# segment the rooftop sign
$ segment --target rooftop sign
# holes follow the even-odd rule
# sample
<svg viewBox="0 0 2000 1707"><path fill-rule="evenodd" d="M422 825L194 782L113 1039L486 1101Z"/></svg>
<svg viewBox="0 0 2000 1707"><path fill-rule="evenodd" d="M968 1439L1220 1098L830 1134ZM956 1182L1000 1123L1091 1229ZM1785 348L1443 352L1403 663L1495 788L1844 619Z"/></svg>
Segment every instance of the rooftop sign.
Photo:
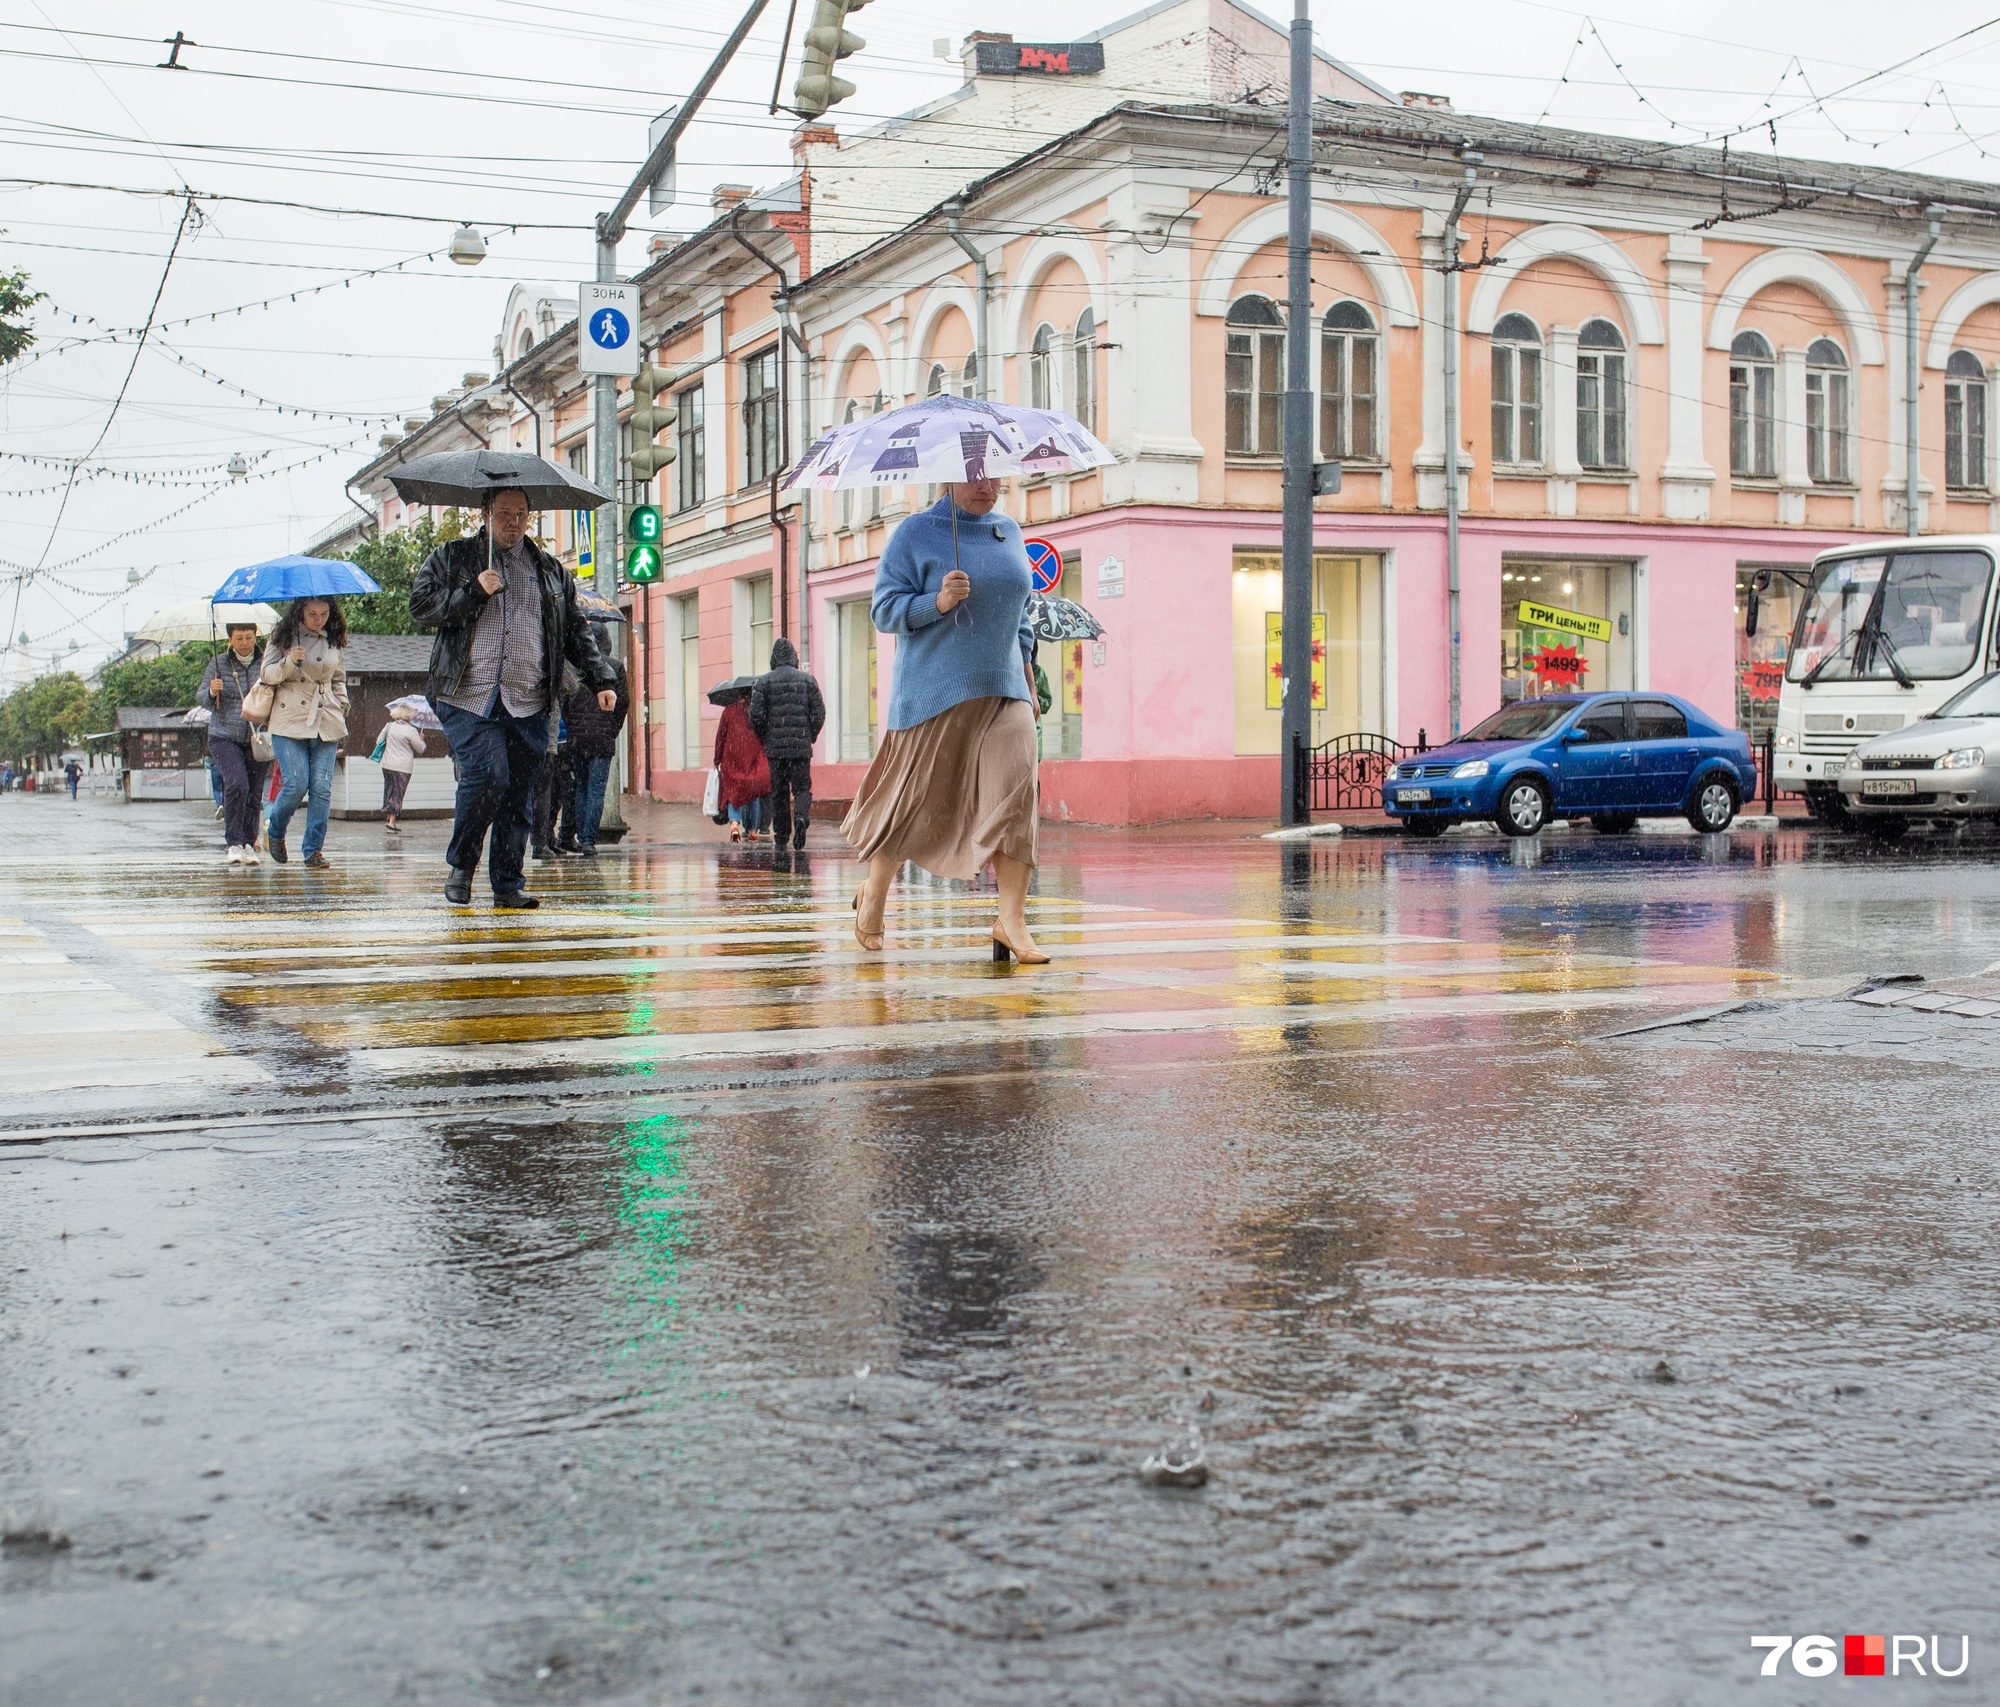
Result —
<svg viewBox="0 0 2000 1707"><path fill-rule="evenodd" d="M980 41L975 44L975 71L981 75L1076 76L1098 74L1104 70L1104 51L1102 42L1040 44L1005 41Z"/></svg>

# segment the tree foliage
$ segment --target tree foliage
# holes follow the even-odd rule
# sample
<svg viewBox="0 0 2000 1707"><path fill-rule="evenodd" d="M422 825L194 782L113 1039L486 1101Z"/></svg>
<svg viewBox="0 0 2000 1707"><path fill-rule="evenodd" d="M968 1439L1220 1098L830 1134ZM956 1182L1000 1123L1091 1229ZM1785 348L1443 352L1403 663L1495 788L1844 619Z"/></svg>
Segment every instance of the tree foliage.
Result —
<svg viewBox="0 0 2000 1707"><path fill-rule="evenodd" d="M34 343L35 332L25 319L30 310L44 299L44 293L29 290L27 274L23 271L0 272L0 364L9 361Z"/></svg>
<svg viewBox="0 0 2000 1707"><path fill-rule="evenodd" d="M380 538L365 541L348 553L346 558L377 581L383 590L378 594L342 599L342 610L351 632L378 634L410 634L422 632L409 616L409 596L418 569L436 546L463 537L467 530L463 514L456 508L446 510L435 524L428 513L420 517L412 528L398 530Z"/></svg>
<svg viewBox="0 0 2000 1707"><path fill-rule="evenodd" d="M0 701L0 756L22 765L37 757L52 758L93 730L93 698L87 684L71 671L43 676Z"/></svg>
<svg viewBox="0 0 2000 1707"><path fill-rule="evenodd" d="M209 661L221 648L209 641L192 641L155 658L114 663L100 672L98 690L94 700L95 729L102 730L114 727L116 710L123 705L183 709L193 706Z"/></svg>

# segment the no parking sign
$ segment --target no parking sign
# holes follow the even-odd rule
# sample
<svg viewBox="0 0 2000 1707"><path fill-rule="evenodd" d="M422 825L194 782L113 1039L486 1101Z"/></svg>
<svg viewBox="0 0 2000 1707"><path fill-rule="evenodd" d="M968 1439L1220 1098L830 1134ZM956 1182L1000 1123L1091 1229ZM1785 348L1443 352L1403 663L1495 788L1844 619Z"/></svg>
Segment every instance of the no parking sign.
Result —
<svg viewBox="0 0 2000 1707"><path fill-rule="evenodd" d="M1053 543L1038 537L1027 537L1023 542L1029 561L1036 591L1045 594L1054 592L1060 583L1062 572L1060 553Z"/></svg>

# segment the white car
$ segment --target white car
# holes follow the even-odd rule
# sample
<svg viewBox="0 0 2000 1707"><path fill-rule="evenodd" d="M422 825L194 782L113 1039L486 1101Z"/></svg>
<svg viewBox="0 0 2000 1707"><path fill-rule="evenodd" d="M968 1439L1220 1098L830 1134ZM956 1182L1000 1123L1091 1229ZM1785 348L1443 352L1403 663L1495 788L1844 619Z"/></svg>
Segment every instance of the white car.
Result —
<svg viewBox="0 0 2000 1707"><path fill-rule="evenodd" d="M1889 837L1900 836L1914 817L1959 819L2000 815L2000 671L1972 683L1927 715L1892 733L1878 736L1854 748L1839 778L1841 804L1859 831Z"/></svg>

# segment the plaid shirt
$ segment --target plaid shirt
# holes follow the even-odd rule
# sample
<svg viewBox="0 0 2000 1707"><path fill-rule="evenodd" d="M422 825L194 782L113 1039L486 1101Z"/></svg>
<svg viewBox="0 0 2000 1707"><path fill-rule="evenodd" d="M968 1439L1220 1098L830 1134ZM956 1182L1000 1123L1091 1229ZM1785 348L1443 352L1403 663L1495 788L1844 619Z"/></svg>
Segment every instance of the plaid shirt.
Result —
<svg viewBox="0 0 2000 1707"><path fill-rule="evenodd" d="M459 692L443 702L485 717L491 712L497 687L501 704L510 715L525 718L548 709L542 694L543 635L541 623L541 583L534 561L524 541L510 550L494 552L493 565L504 577L503 591L489 599L473 627L466 671Z"/></svg>

